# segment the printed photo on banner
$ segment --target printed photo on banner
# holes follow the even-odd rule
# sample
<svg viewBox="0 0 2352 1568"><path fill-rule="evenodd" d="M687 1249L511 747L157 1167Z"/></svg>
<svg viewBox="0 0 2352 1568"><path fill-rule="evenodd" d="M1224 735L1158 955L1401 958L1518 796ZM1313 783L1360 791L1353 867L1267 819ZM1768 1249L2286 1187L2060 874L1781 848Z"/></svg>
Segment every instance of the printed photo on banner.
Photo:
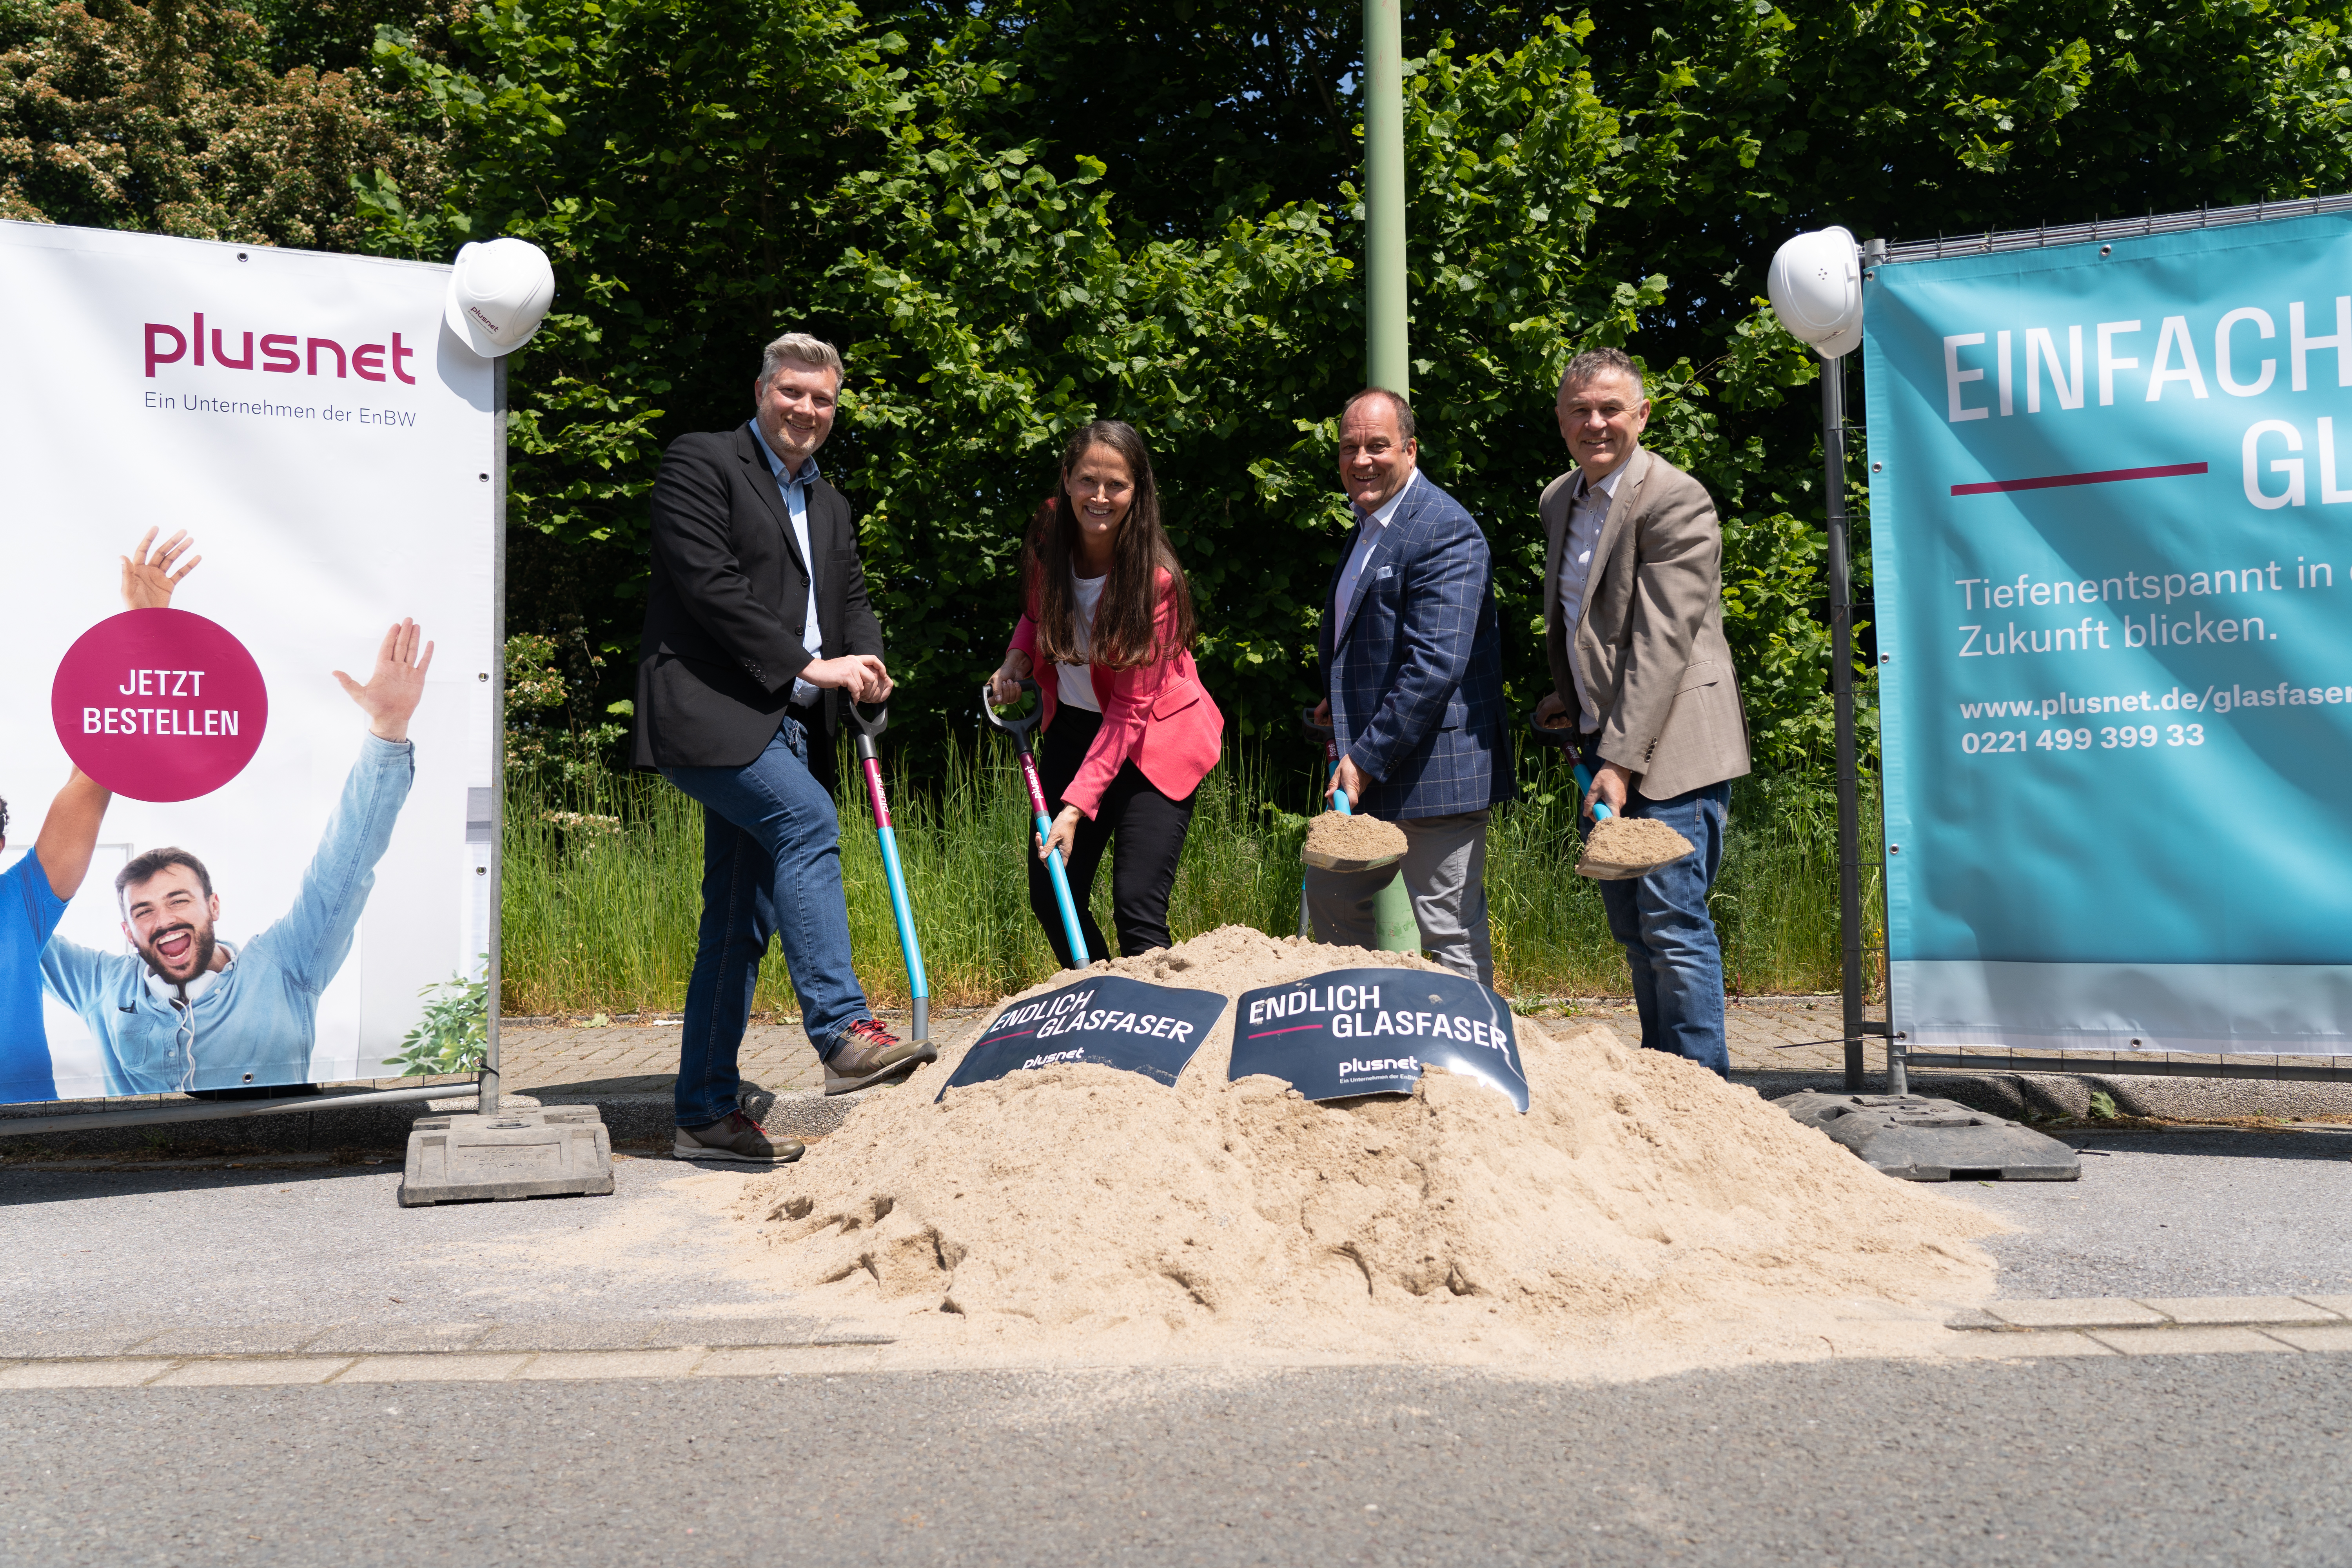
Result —
<svg viewBox="0 0 2352 1568"><path fill-rule="evenodd" d="M488 941L496 436L494 369L442 329L445 268L0 223L0 281L39 310L0 309L0 341L15 363L52 368L0 387L8 506L0 509L0 543L22 584L0 668L0 1103L181 1092L208 1094L386 1078L433 991L481 974Z"/></svg>

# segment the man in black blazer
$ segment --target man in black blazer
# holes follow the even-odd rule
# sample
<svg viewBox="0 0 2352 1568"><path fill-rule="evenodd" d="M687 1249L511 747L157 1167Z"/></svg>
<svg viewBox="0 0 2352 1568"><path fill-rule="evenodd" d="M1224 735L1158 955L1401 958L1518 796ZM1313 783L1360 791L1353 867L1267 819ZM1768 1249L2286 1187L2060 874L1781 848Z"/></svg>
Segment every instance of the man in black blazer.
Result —
<svg viewBox="0 0 2352 1568"><path fill-rule="evenodd" d="M799 1158L800 1142L771 1140L740 1108L737 1062L760 961L778 935L809 1037L825 1063L828 1095L897 1080L938 1054L929 1044L901 1044L874 1020L853 969L834 803L834 739L845 701L878 702L892 690L878 624L867 599L849 504L818 472L814 455L831 432L843 367L836 350L816 338L794 332L768 344L755 388L755 418L731 431L683 436L667 449L652 494L652 571L636 687L635 764L656 769L705 808L703 912L687 1000L676 1098L677 1157L769 1163Z"/></svg>

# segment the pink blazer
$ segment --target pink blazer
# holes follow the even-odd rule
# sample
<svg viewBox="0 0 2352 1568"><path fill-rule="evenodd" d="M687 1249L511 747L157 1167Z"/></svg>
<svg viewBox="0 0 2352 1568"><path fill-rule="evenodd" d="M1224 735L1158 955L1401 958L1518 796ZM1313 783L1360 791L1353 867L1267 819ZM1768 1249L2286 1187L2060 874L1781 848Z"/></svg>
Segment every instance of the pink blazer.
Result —
<svg viewBox="0 0 2352 1568"><path fill-rule="evenodd" d="M1124 670L1090 666L1093 686L1103 710L1103 721L1063 800L1091 819L1097 813L1104 792L1124 763L1131 760L1156 789L1177 800L1191 795L1219 760L1223 718L1200 682L1192 655L1181 651L1158 664ZM1058 707L1055 671L1035 668L1043 708L1043 728L1051 727ZM1036 667L1036 625L1026 611L1018 621L1009 648L1024 651ZM1172 617L1172 577L1162 571L1159 625L1163 633Z"/></svg>

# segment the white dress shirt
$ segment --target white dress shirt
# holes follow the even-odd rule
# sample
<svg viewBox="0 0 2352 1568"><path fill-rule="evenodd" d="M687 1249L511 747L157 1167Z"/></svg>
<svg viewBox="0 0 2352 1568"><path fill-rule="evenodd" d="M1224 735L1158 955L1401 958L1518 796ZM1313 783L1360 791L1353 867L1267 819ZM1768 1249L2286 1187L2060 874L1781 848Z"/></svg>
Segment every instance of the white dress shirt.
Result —
<svg viewBox="0 0 2352 1568"><path fill-rule="evenodd" d="M1592 558L1617 484L1625 470L1622 463L1604 479L1589 484L1580 468L1573 490L1567 536L1558 572L1558 593L1561 621L1569 645L1572 646L1589 582ZM1570 663L1580 711L1580 730L1590 732L1599 730L1601 719L1580 668L1571 656Z"/></svg>
<svg viewBox="0 0 2352 1568"><path fill-rule="evenodd" d="M803 561L807 568L808 593L805 607L803 643L813 660L822 658L823 638L818 616L818 601L807 521L807 496L819 472L813 455L804 461L798 474L786 475L783 460L773 452L754 419L750 426L778 483ZM791 700L794 706L807 706L817 701L822 689L796 677L793 682Z"/></svg>
<svg viewBox="0 0 2352 1568"><path fill-rule="evenodd" d="M1354 545L1339 581L1334 610L1336 630L1344 631L1354 602L1356 587L1370 554L1419 477L1417 467L1394 494L1370 516L1357 512L1361 521Z"/></svg>

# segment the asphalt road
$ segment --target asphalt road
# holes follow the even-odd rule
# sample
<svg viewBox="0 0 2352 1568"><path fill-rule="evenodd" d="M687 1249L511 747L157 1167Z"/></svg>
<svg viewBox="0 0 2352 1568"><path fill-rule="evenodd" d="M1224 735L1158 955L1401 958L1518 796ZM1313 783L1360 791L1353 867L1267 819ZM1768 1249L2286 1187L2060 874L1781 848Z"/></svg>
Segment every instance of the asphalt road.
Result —
<svg viewBox="0 0 2352 1568"><path fill-rule="evenodd" d="M691 1195L679 1181L696 1173L662 1158L618 1161L616 1197L399 1209L397 1164L259 1170L46 1171L37 1166L0 1167L0 1254L14 1261L0 1303L0 1329L176 1317L217 1323L341 1321L435 1324L478 1318L618 1321L674 1313L744 1314L777 1309L777 1299L730 1268L746 1239L711 1198L741 1176L714 1176ZM2077 1184L1961 1184L1955 1191L2027 1228L1986 1242L2001 1261L2001 1297L2352 1294L2352 1131L2290 1133L2124 1133L2074 1137L2086 1152Z"/></svg>
<svg viewBox="0 0 2352 1568"><path fill-rule="evenodd" d="M0 1170L0 1256L13 1260L7 1288L0 1292L0 1328L173 1318L212 1323L316 1322L443 1323L488 1317L555 1321L639 1319L677 1311L774 1310L775 1297L727 1273L740 1228L675 1187L696 1171L666 1159L616 1160L614 1196L399 1208L399 1163L252 1170L46 1171L32 1165Z"/></svg>
<svg viewBox="0 0 2352 1568"><path fill-rule="evenodd" d="M2342 1501L2352 1354L2252 1354L1999 1363L1832 1363L1687 1374L1620 1386L1528 1383L1460 1370L1328 1369L1277 1373L868 1373L718 1380L0 1393L0 1564L856 1563L2291 1564L2352 1562L2352 1511ZM230 1172L0 1172L1 1324L194 1315L215 1321L636 1318L673 1312L773 1310L780 1303L729 1268L730 1225L678 1166L638 1160L619 1166L620 1198L399 1211L394 1166ZM1996 1240L2003 1296L2265 1294L2352 1290L2352 1242L2341 1222L2352 1134L2097 1135L2081 1184L1963 1189L2030 1228Z"/></svg>
<svg viewBox="0 0 2352 1568"><path fill-rule="evenodd" d="M1621 1387L1537 1384L1446 1371L1333 1370L1276 1373L878 1374L719 1384L664 1383L49 1394L0 1396L0 1560L41 1564L654 1564L708 1563L1658 1564L2339 1564L2352 1558L2352 1514L2341 1499L2352 1356L2237 1355L2002 1363L1838 1363L1685 1375Z"/></svg>
<svg viewBox="0 0 2352 1568"><path fill-rule="evenodd" d="M2352 1284L2352 1131L2347 1130L2274 1133L2175 1131L2075 1135L2065 1140L2084 1152L2081 1181L2063 1184L1961 1184L1955 1193L2029 1228L2021 1234L1991 1237L1985 1243L2001 1262L1997 1294L2006 1298L2347 1294Z"/></svg>

